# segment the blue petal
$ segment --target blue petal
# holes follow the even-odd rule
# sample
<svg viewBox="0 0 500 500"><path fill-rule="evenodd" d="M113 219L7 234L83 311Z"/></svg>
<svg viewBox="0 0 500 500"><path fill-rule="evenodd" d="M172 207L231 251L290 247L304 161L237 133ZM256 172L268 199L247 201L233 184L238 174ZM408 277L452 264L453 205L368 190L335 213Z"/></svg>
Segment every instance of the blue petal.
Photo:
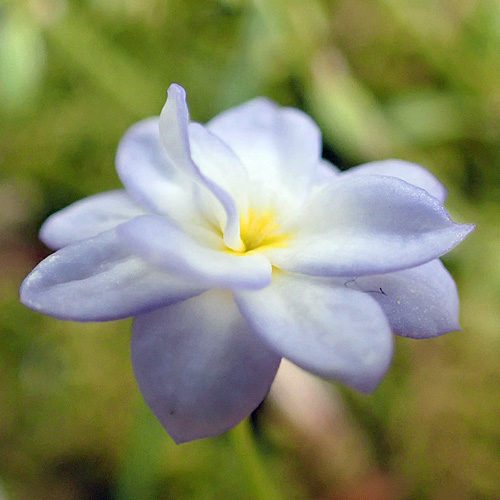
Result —
<svg viewBox="0 0 500 500"><path fill-rule="evenodd" d="M350 281L345 285L351 288L368 292L381 306L389 320L393 333L406 337L417 338L429 338L460 329L458 321L459 303L456 285L453 279L440 261L436 259L424 265L414 268L389 274L360 277Z"/></svg>
<svg viewBox="0 0 500 500"><path fill-rule="evenodd" d="M342 283L336 284L331 280L274 272L271 286L257 291L235 291L235 300L243 315L252 327L275 351L304 369L328 378L341 381L363 392L373 391L388 369L392 355L392 334L387 320L382 310L373 298L366 294L345 288Z"/></svg>
<svg viewBox="0 0 500 500"><path fill-rule="evenodd" d="M231 149L216 136L211 133L203 126L197 123L191 123L189 126L189 134L190 150L193 160L204 176L210 179L232 196L239 209L240 216L245 217L248 211L248 199L249 179L246 171L239 159Z"/></svg>
<svg viewBox="0 0 500 500"><path fill-rule="evenodd" d="M33 310L61 319L77 321L106 321L128 317L192 297L206 290L197 283L166 273L151 266L131 254L117 237L114 229L99 235L67 246L56 252L40 263L23 282L20 293L22 303Z"/></svg>
<svg viewBox="0 0 500 500"><path fill-rule="evenodd" d="M278 369L280 358L265 346L251 331L239 313L230 293L225 291L211 291L192 299L137 317L134 323L131 349L134 372L145 400L172 438L178 443L214 436L223 433L236 425L253 411L265 397Z"/></svg>
<svg viewBox="0 0 500 500"><path fill-rule="evenodd" d="M366 163L350 169L342 174L343 176L358 175L380 175L396 177L409 183L425 190L431 195L438 199L443 204L447 196L447 191L445 187L436 177L423 167L417 164L401 160L393 159L385 160Z"/></svg>
<svg viewBox="0 0 500 500"><path fill-rule="evenodd" d="M121 140L117 150L116 161L117 172L128 193L140 203L154 213L164 214L181 223L196 217L197 209L193 196L193 180L173 165L164 151L160 140L159 127L159 118L154 117L144 120L136 124L129 129Z"/></svg>
<svg viewBox="0 0 500 500"><path fill-rule="evenodd" d="M424 190L393 177L364 175L340 176L315 194L303 210L302 214L281 227L291 236L287 247L266 249L265 253L275 267L288 271L320 276L359 276L386 273L418 266L439 257L449 251L466 237L475 227L470 224L457 224L452 221L448 213L438 200Z"/></svg>
<svg viewBox="0 0 500 500"><path fill-rule="evenodd" d="M223 140L238 156L247 170L251 181L260 184L276 186L288 191L295 197L302 198L307 191L317 170L321 152L321 134L316 124L304 113L296 109L280 107L266 98L258 98L222 113L206 124L208 129Z"/></svg>
<svg viewBox="0 0 500 500"><path fill-rule="evenodd" d="M119 226L117 230L124 243L131 248L146 261L170 273L176 274L194 281L208 288L216 287L253 289L267 286L271 280L271 264L266 257L258 253L240 255L224 251L221 240L218 248L211 248L196 241L167 220L159 216L150 215L140 217Z"/></svg>
<svg viewBox="0 0 500 500"><path fill-rule="evenodd" d="M116 226L134 217L145 213L144 209L130 198L124 190L115 190L87 197L50 216L44 223L40 231L40 238L49 248L58 249L75 242L95 236Z"/></svg>
<svg viewBox="0 0 500 500"><path fill-rule="evenodd" d="M242 246L239 231L240 216L236 202L229 192L222 187L212 178L204 174L193 160L191 155L189 135L189 114L186 101L186 94L183 88L173 83L169 88L167 101L162 111L159 124L160 128L160 137L169 161L185 174L211 193L220 204L224 211L225 215L222 228L226 245L235 250L240 250Z"/></svg>

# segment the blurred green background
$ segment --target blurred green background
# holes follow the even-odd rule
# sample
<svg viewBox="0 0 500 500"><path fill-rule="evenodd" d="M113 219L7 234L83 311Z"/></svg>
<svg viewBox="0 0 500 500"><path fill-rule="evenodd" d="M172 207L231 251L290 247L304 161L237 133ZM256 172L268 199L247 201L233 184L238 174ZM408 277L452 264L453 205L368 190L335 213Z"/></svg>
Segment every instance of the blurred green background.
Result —
<svg viewBox="0 0 500 500"><path fill-rule="evenodd" d="M500 499L500 1L489 0L0 0L0 498L29 500L278 499L361 500ZM427 341L398 340L395 360L387 377L373 396L362 396L333 384L301 392L293 377L283 381L297 397L289 412L278 396L267 401L248 425L221 437L176 447L144 406L133 379L129 359L130 321L84 325L54 320L28 311L17 302L20 281L48 252L36 238L41 222L51 213L84 196L120 186L113 168L115 148L126 128L139 119L160 113L169 83L178 82L187 89L192 118L204 122L222 110L257 95L267 95L282 104L301 107L315 119L324 133L325 155L342 168L377 159L395 157L422 163L449 187L447 207L456 221L477 223L476 233L444 259L460 287L462 332Z"/></svg>

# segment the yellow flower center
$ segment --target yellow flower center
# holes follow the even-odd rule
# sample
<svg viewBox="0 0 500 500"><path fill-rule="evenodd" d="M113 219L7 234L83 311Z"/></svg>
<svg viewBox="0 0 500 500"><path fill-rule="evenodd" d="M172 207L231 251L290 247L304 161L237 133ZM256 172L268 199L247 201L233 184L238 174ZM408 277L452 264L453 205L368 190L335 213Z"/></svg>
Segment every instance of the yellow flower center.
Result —
<svg viewBox="0 0 500 500"><path fill-rule="evenodd" d="M262 249L266 247L284 247L290 236L282 232L280 227L276 220L276 216L270 211L266 211L261 214L250 209L248 217L240 219L240 231L241 239L244 245L244 249L240 252L235 252L242 254Z"/></svg>

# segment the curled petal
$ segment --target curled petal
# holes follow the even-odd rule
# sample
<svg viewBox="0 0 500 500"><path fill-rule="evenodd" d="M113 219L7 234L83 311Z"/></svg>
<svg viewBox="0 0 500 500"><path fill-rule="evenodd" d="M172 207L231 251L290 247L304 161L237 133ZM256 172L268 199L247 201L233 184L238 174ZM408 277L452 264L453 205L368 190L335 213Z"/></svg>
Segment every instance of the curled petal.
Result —
<svg viewBox="0 0 500 500"><path fill-rule="evenodd" d="M134 372L145 400L175 442L180 443L221 434L236 425L253 411L265 397L278 369L280 358L265 346L263 342L249 329L233 301L230 292L212 290L192 299L137 317L134 323L131 349Z"/></svg>
<svg viewBox="0 0 500 500"><path fill-rule="evenodd" d="M250 179L258 185L275 186L277 190L289 190L295 196L301 197L307 192L318 164L321 152L321 136L317 125L303 112L290 108L281 108L266 98L258 98L222 113L208 123L207 128L229 145L242 161L248 172Z"/></svg>
<svg viewBox="0 0 500 500"><path fill-rule="evenodd" d="M190 147L192 158L195 163L200 169L204 176L211 179L227 192L230 193L238 207L240 215L245 217L248 211L248 185L249 179L246 171L239 159L231 149L216 136L210 132L203 126L197 123L191 123L189 126L189 135Z"/></svg>
<svg viewBox="0 0 500 500"><path fill-rule="evenodd" d="M124 190L115 190L91 196L80 200L52 215L46 220L40 231L40 238L49 248L58 249L70 244L96 235L113 228L119 224L144 213L144 209L129 197Z"/></svg>
<svg viewBox="0 0 500 500"><path fill-rule="evenodd" d="M275 272L272 284L263 290L235 292L235 299L241 312L253 329L261 335L276 352L307 370L325 377L341 381L363 392L372 391L378 384L388 368L392 354L392 336L388 322L382 310L373 298L366 294L335 285L329 280Z"/></svg>
<svg viewBox="0 0 500 500"><path fill-rule="evenodd" d="M438 200L423 190L394 177L359 175L353 175L339 178L315 194L309 204L304 207L303 215L290 223L286 231L293 235L288 247L267 249L266 253L273 265L288 271L321 276L356 276L386 273L417 266L430 261L449 251L469 234L475 227L470 224L455 224Z"/></svg>
<svg viewBox="0 0 500 500"><path fill-rule="evenodd" d="M348 282L346 286L367 292L379 303L389 320L393 333L406 337L417 338L429 338L460 329L458 321L459 303L456 285L453 279L440 261L437 259L418 267L389 274L360 277Z"/></svg>
<svg viewBox="0 0 500 500"><path fill-rule="evenodd" d="M186 101L186 94L183 88L178 85L174 84L169 87L167 101L162 111L159 124L160 128L160 138L165 149L166 154L170 162L186 175L190 177L203 188L213 195L223 208L224 218L217 214L223 229L225 243L234 250L240 250L243 246L240 237L240 229L239 225L240 215L234 199L229 193L214 180L203 173L193 160L191 154L189 136L189 114Z"/></svg>
<svg viewBox="0 0 500 500"><path fill-rule="evenodd" d="M271 282L271 265L266 257L257 253L245 255L239 255L223 249L223 245L218 249L211 248L199 244L178 228L159 216L151 215L140 217L119 226L117 230L124 243L135 251L146 261L167 271L195 281L202 286L253 289L265 287Z"/></svg>
<svg viewBox="0 0 500 500"><path fill-rule="evenodd" d="M346 172L342 174L343 176L358 175L381 175L399 178L411 184L423 189L436 198L442 203L446 200L447 194L447 190L441 182L425 168L417 164L401 160L392 159L388 160L370 162L350 169Z"/></svg>
<svg viewBox="0 0 500 500"><path fill-rule="evenodd" d="M131 255L117 237L114 229L64 247L41 262L28 276L23 282L20 293L21 303L34 310L56 318L77 321L108 321L133 316L197 295L205 290L202 286L151 267L139 259Z"/></svg>
<svg viewBox="0 0 500 500"><path fill-rule="evenodd" d="M174 166L165 153L160 140L159 127L159 119L155 117L144 120L131 127L121 140L117 150L116 161L117 172L128 193L146 207L155 213L167 215L179 222L190 220L195 216L197 209L193 197L193 181Z"/></svg>

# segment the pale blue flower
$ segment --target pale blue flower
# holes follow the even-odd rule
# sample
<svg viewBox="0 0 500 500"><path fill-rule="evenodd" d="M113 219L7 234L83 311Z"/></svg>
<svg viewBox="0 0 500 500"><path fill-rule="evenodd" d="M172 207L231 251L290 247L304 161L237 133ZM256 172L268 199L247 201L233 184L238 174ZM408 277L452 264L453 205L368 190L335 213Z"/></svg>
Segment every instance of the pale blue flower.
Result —
<svg viewBox="0 0 500 500"><path fill-rule="evenodd" d="M373 391L388 369L393 349L392 333L413 338L428 338L458 329L458 299L454 281L438 259L471 232L474 226L454 223L442 205L447 191L424 167L397 160L375 162L341 173L321 158L321 136L316 124L303 113L260 98L227 111L204 126L190 122L183 88L172 84L161 116L134 125L121 141L117 154L117 173L126 188L85 198L47 219L41 230L41 240L57 251L40 263L21 286L21 299L26 306L53 317L77 321L105 321L134 316L131 362L143 397L174 440L180 443L225 432L246 417L265 397L283 357L316 374L342 382L362 391Z"/></svg>

